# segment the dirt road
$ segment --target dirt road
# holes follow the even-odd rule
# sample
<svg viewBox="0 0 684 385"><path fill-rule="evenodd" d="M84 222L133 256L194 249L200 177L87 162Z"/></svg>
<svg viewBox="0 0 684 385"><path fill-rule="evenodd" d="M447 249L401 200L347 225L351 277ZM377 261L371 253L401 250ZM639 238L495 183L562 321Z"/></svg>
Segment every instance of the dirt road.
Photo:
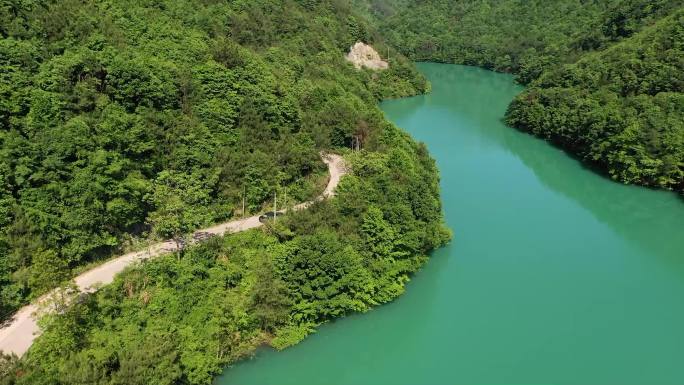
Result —
<svg viewBox="0 0 684 385"><path fill-rule="evenodd" d="M91 292L97 289L97 287L111 283L115 276L133 263L177 251L177 246L175 242L168 240L150 246L145 250L122 255L77 276L73 279L80 291ZM19 310L0 330L0 350L8 354L14 353L20 356L26 352L40 332L34 314L38 310L41 298L33 304L28 305ZM243 231L261 226L258 214L247 218L224 223L195 232L193 238L200 239L212 236ZM315 200L321 200L332 196L342 176L346 173L342 156L331 154L322 155L323 160L328 166L330 176L329 181L323 193ZM297 204L291 210L299 210L307 208L314 201Z"/></svg>

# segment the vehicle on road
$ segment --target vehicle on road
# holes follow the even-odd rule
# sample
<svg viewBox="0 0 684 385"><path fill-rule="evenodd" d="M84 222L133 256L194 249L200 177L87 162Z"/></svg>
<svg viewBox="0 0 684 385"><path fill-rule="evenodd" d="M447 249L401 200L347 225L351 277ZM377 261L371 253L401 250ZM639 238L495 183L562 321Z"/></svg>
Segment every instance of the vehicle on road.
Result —
<svg viewBox="0 0 684 385"><path fill-rule="evenodd" d="M283 211L277 211L275 212L271 211L259 216L259 221L263 223L269 220L271 220L275 217L279 217L285 214Z"/></svg>
<svg viewBox="0 0 684 385"><path fill-rule="evenodd" d="M217 235L209 232L198 231L194 233L193 233L192 237L193 241L200 242L216 236Z"/></svg>

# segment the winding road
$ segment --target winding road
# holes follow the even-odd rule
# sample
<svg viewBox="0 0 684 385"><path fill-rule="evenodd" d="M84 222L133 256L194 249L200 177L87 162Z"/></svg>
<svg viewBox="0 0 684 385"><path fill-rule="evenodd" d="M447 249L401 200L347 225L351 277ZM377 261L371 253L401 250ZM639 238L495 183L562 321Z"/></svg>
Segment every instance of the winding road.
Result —
<svg viewBox="0 0 684 385"><path fill-rule="evenodd" d="M122 255L75 277L74 281L79 290L86 293L95 291L98 287L111 283L116 275L129 266L137 262L177 251L178 247L174 241L169 240L149 246L146 250ZM42 297L35 302L22 308L8 321L0 328L0 350L8 354L12 353L21 356L28 350L40 333L36 320L36 314L42 301L50 297L54 291ZM342 156L331 154L322 154L323 161L327 164L330 177L327 185L323 193L313 201L305 202L294 206L290 210L301 210L307 208L316 201L323 200L333 196L336 188L341 178L346 172ZM209 237L244 231L261 226L258 214L250 217L223 223L212 227L196 231L193 235L193 239L199 240Z"/></svg>

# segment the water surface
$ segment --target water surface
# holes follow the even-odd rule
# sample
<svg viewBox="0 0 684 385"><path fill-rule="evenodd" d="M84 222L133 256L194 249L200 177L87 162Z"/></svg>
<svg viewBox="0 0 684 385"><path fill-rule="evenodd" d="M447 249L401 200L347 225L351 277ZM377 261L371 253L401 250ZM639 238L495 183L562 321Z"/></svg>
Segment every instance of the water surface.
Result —
<svg viewBox="0 0 684 385"><path fill-rule="evenodd" d="M427 144L441 171L443 199L447 222L456 233L453 243L433 253L431 261L416 275L401 298L366 314L352 316L325 326L302 343L281 353L263 348L255 358L230 368L216 382L221 385L278 385L329 384L344 385L457 384L684 385L684 202L674 194L614 183L582 167L580 163L545 142L507 127L501 121L508 103L520 89L509 76L457 65L419 64L434 86L430 95L385 102L381 105L388 118Z"/></svg>

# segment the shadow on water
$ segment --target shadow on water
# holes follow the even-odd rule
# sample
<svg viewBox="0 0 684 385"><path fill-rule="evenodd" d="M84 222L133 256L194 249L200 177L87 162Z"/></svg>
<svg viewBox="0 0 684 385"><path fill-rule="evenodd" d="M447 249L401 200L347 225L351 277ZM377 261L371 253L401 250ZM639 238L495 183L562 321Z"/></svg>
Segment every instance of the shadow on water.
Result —
<svg viewBox="0 0 684 385"><path fill-rule="evenodd" d="M509 76L476 69L450 65L420 64L427 67L435 95L389 101L382 109L398 124L427 141L441 171L447 220L455 229L455 241L434 253L431 260L407 287L406 293L394 302L362 315L354 315L324 326L304 342L283 352L261 349L256 360L244 361L218 378L217 384L419 384L442 383L485 384L680 384L684 341L680 326L684 317L679 303L684 292L684 257L684 206L674 193L621 185L582 168L578 162L542 141L506 126L499 120L512 97L522 89Z"/></svg>
<svg viewBox="0 0 684 385"><path fill-rule="evenodd" d="M499 119L495 123L491 110L504 112L509 101L488 95L493 90L513 96L521 91L522 87L513 83L510 76L505 75L481 77L480 73L487 70L468 68L468 71L430 71L434 91L445 97L433 98L420 98L417 105L427 104L466 115L483 134L522 161L544 185L556 192L573 200L592 213L595 218L607 225L624 239L661 257L664 261L681 266L684 261L684 201L682 196L676 193L635 186L630 186L615 182L558 148L551 146L545 141L507 126ZM469 83L476 82L483 86L474 88L474 93L465 97L456 89L449 89L446 85ZM567 176L577 174L577 168L585 169L580 178ZM492 102L485 105L480 102L488 99ZM435 66L429 63L421 63L420 66ZM407 108L405 114L410 114L411 110Z"/></svg>
<svg viewBox="0 0 684 385"><path fill-rule="evenodd" d="M682 200L675 193L664 191L657 191L641 187L621 185L587 169L587 176L579 183L574 179L563 177L581 165L579 160L568 157L548 157L535 151L519 151L530 147L525 134L512 131L498 137L523 163L527 165L546 186L574 200L589 211L599 220L609 226L623 238L668 260L679 264L683 262L681 253L684 248L684 215L682 215ZM544 141L533 139L545 145ZM673 230L676 234L673 238Z"/></svg>

